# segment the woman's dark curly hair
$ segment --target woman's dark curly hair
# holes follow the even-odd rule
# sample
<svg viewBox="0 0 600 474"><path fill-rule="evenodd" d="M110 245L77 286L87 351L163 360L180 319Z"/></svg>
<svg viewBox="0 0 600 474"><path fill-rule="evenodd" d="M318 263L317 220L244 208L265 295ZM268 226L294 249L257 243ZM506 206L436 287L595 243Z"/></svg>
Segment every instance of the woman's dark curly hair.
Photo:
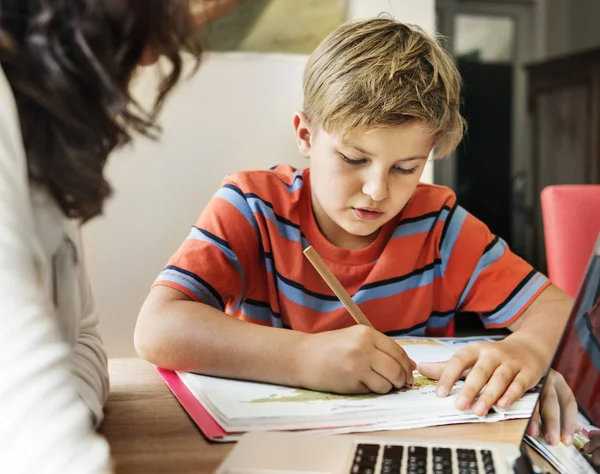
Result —
<svg viewBox="0 0 600 474"><path fill-rule="evenodd" d="M15 95L31 180L44 186L54 197L67 216L85 221L101 213L111 189L103 174L108 155L116 148L129 142L134 132L155 138L160 130L154 119L166 96L182 75L182 45L199 59L200 47L187 41L192 28L190 0L0 0L0 63ZM163 76L153 111L144 111L129 94L128 85L144 53L148 48L162 55L170 64Z"/></svg>

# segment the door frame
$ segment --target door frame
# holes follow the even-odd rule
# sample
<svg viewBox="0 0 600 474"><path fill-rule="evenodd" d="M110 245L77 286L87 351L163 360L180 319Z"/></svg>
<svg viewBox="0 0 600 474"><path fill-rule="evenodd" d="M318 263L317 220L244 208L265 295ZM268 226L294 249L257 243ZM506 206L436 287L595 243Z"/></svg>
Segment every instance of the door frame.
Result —
<svg viewBox="0 0 600 474"><path fill-rule="evenodd" d="M534 196L531 184L532 168L532 148L530 121L527 109L527 80L524 65L543 55L545 34L544 7L541 2L535 2L527 0L437 0L436 6L438 14L438 30L446 39L445 48L453 54L453 39L455 35L454 26L456 15L463 14L510 17L515 20L515 40L512 112L513 116L511 130L512 135L510 172L511 186L511 238L514 250L529 260L533 257L534 233L530 216L535 201L540 196ZM456 183L455 169L456 161L452 158L435 163L435 183L453 187Z"/></svg>

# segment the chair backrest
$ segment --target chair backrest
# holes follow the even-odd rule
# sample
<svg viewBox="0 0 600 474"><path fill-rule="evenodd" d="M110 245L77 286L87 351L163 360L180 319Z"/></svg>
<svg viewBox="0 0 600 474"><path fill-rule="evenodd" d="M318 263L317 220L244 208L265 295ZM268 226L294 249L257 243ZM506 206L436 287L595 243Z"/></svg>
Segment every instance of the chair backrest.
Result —
<svg viewBox="0 0 600 474"><path fill-rule="evenodd" d="M543 189L541 193L541 200L547 263L549 277L555 285L574 297L576 294L592 249L600 231L600 185L553 185Z"/></svg>

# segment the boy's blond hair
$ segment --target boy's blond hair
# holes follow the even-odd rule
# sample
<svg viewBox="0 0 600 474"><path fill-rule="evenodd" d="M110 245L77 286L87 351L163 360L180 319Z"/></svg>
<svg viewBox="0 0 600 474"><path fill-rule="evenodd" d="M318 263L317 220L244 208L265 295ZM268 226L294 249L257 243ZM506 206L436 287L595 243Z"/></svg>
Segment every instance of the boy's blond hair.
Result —
<svg viewBox="0 0 600 474"><path fill-rule="evenodd" d="M452 59L435 40L418 27L404 24L391 19L377 18L344 24L329 35L317 48L309 58L304 74L304 111L310 121L319 125L328 133L345 134L356 127L375 127L399 125L414 122L421 122L430 127L435 138L435 157L443 157L452 152L462 140L465 123L459 112L461 79Z"/></svg>

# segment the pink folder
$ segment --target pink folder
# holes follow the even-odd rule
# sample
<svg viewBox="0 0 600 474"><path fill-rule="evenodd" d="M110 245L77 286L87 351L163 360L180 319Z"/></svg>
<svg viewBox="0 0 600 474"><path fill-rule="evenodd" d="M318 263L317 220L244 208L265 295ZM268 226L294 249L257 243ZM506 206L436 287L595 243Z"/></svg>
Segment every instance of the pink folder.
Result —
<svg viewBox="0 0 600 474"><path fill-rule="evenodd" d="M156 367L157 371L183 407L202 432L209 440L222 442L235 440L236 436L229 435L216 421L205 408L180 379L176 372Z"/></svg>

